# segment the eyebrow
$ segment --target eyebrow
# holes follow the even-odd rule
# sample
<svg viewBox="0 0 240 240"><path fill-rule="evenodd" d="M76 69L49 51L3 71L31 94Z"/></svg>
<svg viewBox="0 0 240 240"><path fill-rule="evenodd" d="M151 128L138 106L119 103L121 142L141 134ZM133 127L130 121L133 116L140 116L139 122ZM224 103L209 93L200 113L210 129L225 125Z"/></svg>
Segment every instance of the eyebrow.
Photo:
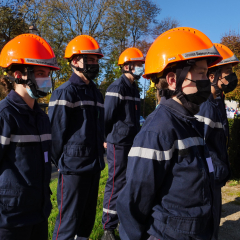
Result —
<svg viewBox="0 0 240 240"><path fill-rule="evenodd" d="M35 70L35 73L45 73L45 71L40 69L39 70ZM49 74L51 71L48 72L48 73Z"/></svg>
<svg viewBox="0 0 240 240"><path fill-rule="evenodd" d="M197 67L197 70L208 71L208 68L201 67Z"/></svg>

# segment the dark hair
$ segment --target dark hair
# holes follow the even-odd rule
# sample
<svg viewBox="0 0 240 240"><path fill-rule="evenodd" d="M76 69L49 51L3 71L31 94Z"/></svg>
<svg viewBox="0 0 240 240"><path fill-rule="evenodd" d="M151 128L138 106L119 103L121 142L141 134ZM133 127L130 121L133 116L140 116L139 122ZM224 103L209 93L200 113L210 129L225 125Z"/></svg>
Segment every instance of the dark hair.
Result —
<svg viewBox="0 0 240 240"><path fill-rule="evenodd" d="M15 64L11 65L10 69L6 69L9 74L10 72L10 75L16 71L20 71L23 75L26 75L27 71L27 65L19 64Z"/></svg>
<svg viewBox="0 0 240 240"><path fill-rule="evenodd" d="M209 77L210 74L216 75L215 74L219 67L212 67L214 68L209 68L207 73L207 77Z"/></svg>
<svg viewBox="0 0 240 240"><path fill-rule="evenodd" d="M16 83L10 80L8 76L4 75L5 76L1 76L0 79L1 95L7 95L11 90L15 90L15 85ZM13 64L15 65L11 65L11 67L7 69L4 69L8 74L9 75L13 77L13 73L16 71L20 71L23 75L26 75L27 73L27 65Z"/></svg>
<svg viewBox="0 0 240 240"><path fill-rule="evenodd" d="M4 76L0 78L0 83L1 93L2 97L4 97L8 95L8 94L11 90L15 90L15 82L11 82L6 76Z"/></svg>
<svg viewBox="0 0 240 240"><path fill-rule="evenodd" d="M159 78L159 82L156 84L157 88L162 89L167 89L168 88L168 84L166 78Z"/></svg>

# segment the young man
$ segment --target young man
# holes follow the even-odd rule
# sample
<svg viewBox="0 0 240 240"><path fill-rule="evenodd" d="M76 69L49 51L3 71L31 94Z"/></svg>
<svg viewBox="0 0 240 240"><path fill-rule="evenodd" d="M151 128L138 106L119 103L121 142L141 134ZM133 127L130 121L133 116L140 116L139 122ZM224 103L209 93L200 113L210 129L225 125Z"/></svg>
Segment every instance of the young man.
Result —
<svg viewBox="0 0 240 240"><path fill-rule="evenodd" d="M228 93L234 90L238 84L238 80L236 74L232 72L232 67L239 63L239 61L232 51L227 47L221 44L215 44L216 47L220 54L223 56L224 60L209 69L209 74L211 74L212 82L212 86L214 87L215 91L215 97L216 95L215 101L217 104L221 114L222 122L224 131L227 138L227 145L228 143L229 133L229 129L224 100L225 100L225 96L224 94ZM227 78L224 77L227 76Z"/></svg>
<svg viewBox="0 0 240 240"><path fill-rule="evenodd" d="M214 233L212 240L218 240L218 233L221 216L221 208L222 204L221 193L221 189L226 183L230 176L230 167L228 159L227 148L227 136L224 131L222 121L223 123L224 116L222 116L217 103L215 100L217 95L221 95L223 89L227 92L232 91L237 85L238 80L237 79L236 74L232 72L232 67L240 62L237 58L229 48L221 44L213 44L223 58L221 62L211 67L208 72L208 76L212 84L211 89L212 93L206 102L201 105L200 110L195 116L199 122L198 126L203 135L204 135L205 141L209 149L211 158L212 158L214 169L215 184L214 191L214 211L215 215L214 218L215 222Z"/></svg>
<svg viewBox="0 0 240 240"><path fill-rule="evenodd" d="M211 93L210 82L207 78L208 66L219 62L222 58L206 35L196 29L179 27L168 31L159 36L154 42L147 53L145 65L145 77L150 78L157 84L160 78L166 78L168 89L161 90L162 96L160 104L154 112L149 115L141 130L134 140L133 146L130 151L127 169L127 182L120 194L117 201L117 209L120 221L120 238L126 240L154 239L169 240L186 240L195 239L210 240L213 232L212 194L213 174L212 162L203 139L196 127L196 120L194 116L199 110L199 105L207 99Z"/></svg>
<svg viewBox="0 0 240 240"><path fill-rule="evenodd" d="M98 59L103 57L100 47L95 39L86 35L80 35L75 38L66 46L65 57L71 65L73 73L69 80L54 91L49 104L49 116L51 121L52 131L52 159L59 168L59 174L57 194L59 212L56 223L53 235L53 240L79 239L78 240L88 239L92 230L95 219L100 173L104 166L103 152L104 132L104 125L103 121L104 117L104 104L102 95L93 81L99 71Z"/></svg>
<svg viewBox="0 0 240 240"><path fill-rule="evenodd" d="M37 35L29 34L24 34L18 36L6 44L1 52L0 65L9 74L6 80L10 79L15 81L15 83L1 82L9 93L5 99L0 102L0 192L0 240L48 240L48 219L51 209L49 181L51 177L51 164L50 160L51 148L51 134L50 123L48 117L40 108L35 99L46 96L51 88L51 79L49 76L51 70L58 70L58 68L53 50L46 41Z"/></svg>
<svg viewBox="0 0 240 240"><path fill-rule="evenodd" d="M108 162L109 174L105 189L103 208L103 213L102 222L104 230L104 234L101 240L115 240L114 230L117 226L119 221L116 209L116 201L121 190L125 184L126 178L127 157L135 136L138 132L140 128L140 97L138 89L135 83L135 79L139 79L143 73L143 68L144 58L142 52L136 48L128 48L119 56L118 64L121 68L123 73L122 76L109 86L106 93L105 102L105 134L106 140L105 147L107 144L107 160Z"/></svg>

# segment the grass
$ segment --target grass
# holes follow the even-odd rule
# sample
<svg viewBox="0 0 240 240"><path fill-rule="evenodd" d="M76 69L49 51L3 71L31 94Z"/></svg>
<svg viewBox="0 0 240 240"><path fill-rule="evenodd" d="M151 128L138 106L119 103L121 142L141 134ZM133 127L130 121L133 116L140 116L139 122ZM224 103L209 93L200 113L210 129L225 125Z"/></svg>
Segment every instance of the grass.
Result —
<svg viewBox="0 0 240 240"><path fill-rule="evenodd" d="M240 184L240 180L238 179L236 180L230 180L228 183L229 186L236 186Z"/></svg>
<svg viewBox="0 0 240 240"><path fill-rule="evenodd" d="M107 164L105 168L101 173L101 175L99 187L98 198L96 211L96 215L94 227L90 236L90 240L100 240L103 234L102 223L102 216L103 202L105 185L107 180L108 174L108 168ZM55 179L51 181L50 186L51 189L53 194L51 196L51 200L53 208L49 217L48 222L49 231L48 236L48 240L52 240L52 235L55 225L56 218L58 214L57 197L57 183L58 179ZM118 234L116 231L116 239L120 239Z"/></svg>

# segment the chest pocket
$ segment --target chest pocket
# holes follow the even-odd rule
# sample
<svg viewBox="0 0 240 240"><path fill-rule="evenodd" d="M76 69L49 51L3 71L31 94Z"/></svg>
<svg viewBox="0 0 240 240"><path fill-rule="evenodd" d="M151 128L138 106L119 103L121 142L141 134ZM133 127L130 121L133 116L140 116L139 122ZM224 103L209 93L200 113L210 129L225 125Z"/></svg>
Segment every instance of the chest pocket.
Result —
<svg viewBox="0 0 240 240"><path fill-rule="evenodd" d="M15 160L16 160L15 164L18 168L19 172L24 179L27 184L31 186L38 185L40 184L38 182L40 178L41 178L43 166L43 153L41 149L41 143L39 142L26 143L22 142L24 143L18 143L16 144L15 153Z"/></svg>

